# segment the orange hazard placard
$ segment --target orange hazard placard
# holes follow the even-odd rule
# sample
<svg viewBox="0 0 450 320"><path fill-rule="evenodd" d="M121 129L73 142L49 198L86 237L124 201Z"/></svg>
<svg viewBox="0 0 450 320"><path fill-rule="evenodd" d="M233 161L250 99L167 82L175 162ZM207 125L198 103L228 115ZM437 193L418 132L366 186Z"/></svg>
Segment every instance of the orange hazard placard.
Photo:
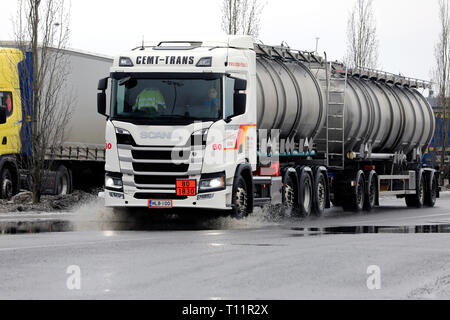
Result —
<svg viewBox="0 0 450 320"><path fill-rule="evenodd" d="M180 196L194 196L197 194L196 181L197 180L177 180L176 183L176 194Z"/></svg>

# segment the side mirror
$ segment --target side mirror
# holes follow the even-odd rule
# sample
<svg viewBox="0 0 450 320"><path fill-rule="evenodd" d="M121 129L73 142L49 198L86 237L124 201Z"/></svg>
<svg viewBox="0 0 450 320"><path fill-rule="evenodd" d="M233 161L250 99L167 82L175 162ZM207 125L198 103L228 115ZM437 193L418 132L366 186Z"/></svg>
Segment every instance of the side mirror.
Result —
<svg viewBox="0 0 450 320"><path fill-rule="evenodd" d="M98 85L98 90L101 91L106 91L108 87L108 79L110 78L102 78L104 79L100 79Z"/></svg>
<svg viewBox="0 0 450 320"><path fill-rule="evenodd" d="M233 116L237 116L245 114L246 110L246 101L247 96L246 94L236 93L234 95L234 112Z"/></svg>
<svg viewBox="0 0 450 320"><path fill-rule="evenodd" d="M102 78L104 79L100 79L98 84L98 88L101 92L97 94L97 110L99 114L106 116L106 95L105 91L107 90L108 86L108 79L110 78Z"/></svg>
<svg viewBox="0 0 450 320"><path fill-rule="evenodd" d="M106 94L104 91L97 94L97 110L99 114L106 116Z"/></svg>
<svg viewBox="0 0 450 320"><path fill-rule="evenodd" d="M5 124L7 120L7 111L5 107L4 106L0 106L0 124Z"/></svg>
<svg viewBox="0 0 450 320"><path fill-rule="evenodd" d="M243 91L247 90L247 80L241 79L235 79L235 83L234 88L235 91Z"/></svg>

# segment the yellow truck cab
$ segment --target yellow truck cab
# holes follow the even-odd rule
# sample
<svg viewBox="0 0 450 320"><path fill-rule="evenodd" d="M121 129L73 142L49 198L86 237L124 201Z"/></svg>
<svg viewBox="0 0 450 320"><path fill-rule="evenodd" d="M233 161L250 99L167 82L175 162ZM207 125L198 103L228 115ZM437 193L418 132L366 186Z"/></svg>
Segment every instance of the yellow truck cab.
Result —
<svg viewBox="0 0 450 320"><path fill-rule="evenodd" d="M23 55L20 50L9 48L0 48L0 107L5 118L6 122L0 125L0 194L2 198L8 198L18 191L18 187L19 175L15 159L15 155L20 154L21 148L20 131L22 127L22 112L21 97L19 79L19 63L24 60Z"/></svg>

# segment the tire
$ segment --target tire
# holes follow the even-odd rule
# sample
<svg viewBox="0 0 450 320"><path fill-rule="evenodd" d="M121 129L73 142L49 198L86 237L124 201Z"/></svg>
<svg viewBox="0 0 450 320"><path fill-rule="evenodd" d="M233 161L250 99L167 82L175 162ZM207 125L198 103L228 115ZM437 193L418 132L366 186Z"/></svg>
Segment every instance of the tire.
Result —
<svg viewBox="0 0 450 320"><path fill-rule="evenodd" d="M71 193L72 189L70 175L68 170L65 166L61 165L58 169L56 174L55 185L55 191L56 195L66 195Z"/></svg>
<svg viewBox="0 0 450 320"><path fill-rule="evenodd" d="M313 190L313 183L311 175L305 170L303 170L300 176L298 204L299 204L299 211L302 217L309 217L313 209L313 201L314 197Z"/></svg>
<svg viewBox="0 0 450 320"><path fill-rule="evenodd" d="M245 180L241 175L235 181L233 188L233 197L232 201L233 205L233 216L238 219L244 219L248 214L249 207L248 206L248 189L247 184Z"/></svg>
<svg viewBox="0 0 450 320"><path fill-rule="evenodd" d="M291 175L288 174L285 178L285 180L283 184L283 202L284 212L288 214L289 215L298 215L298 189L295 182Z"/></svg>
<svg viewBox="0 0 450 320"><path fill-rule="evenodd" d="M365 183L364 174L362 171L358 171L356 175L356 186L352 187L349 195L344 196L343 203L343 207L344 211L359 212L363 210L365 201Z"/></svg>
<svg viewBox="0 0 450 320"><path fill-rule="evenodd" d="M438 192L438 185L437 181L435 177L434 176L431 180L431 182L428 178L427 185L425 196L425 206L430 207L434 207L435 205Z"/></svg>
<svg viewBox="0 0 450 320"><path fill-rule="evenodd" d="M314 192L313 211L314 215L321 217L325 211L327 200L327 187L325 175L322 172L318 171L316 175L316 177L314 181L314 186L313 190Z"/></svg>
<svg viewBox="0 0 450 320"><path fill-rule="evenodd" d="M416 187L416 194L412 195L406 195L405 200L407 207L412 208L421 208L424 206L425 200L425 182L424 175L422 175L420 179L418 181Z"/></svg>
<svg viewBox="0 0 450 320"><path fill-rule="evenodd" d="M370 211L374 208L376 204L377 194L377 189L378 185L377 182L376 175L371 173L368 179L365 193L364 210L369 211Z"/></svg>
<svg viewBox="0 0 450 320"><path fill-rule="evenodd" d="M14 194L14 183L11 172L8 168L4 168L1 173L0 180L0 199L3 199L10 200Z"/></svg>

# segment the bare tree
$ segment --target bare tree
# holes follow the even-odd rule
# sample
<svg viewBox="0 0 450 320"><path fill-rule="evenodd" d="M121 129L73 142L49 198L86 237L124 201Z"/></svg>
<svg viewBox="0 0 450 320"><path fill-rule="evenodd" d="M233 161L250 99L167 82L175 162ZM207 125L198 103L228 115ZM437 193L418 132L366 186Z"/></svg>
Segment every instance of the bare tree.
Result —
<svg viewBox="0 0 450 320"><path fill-rule="evenodd" d="M358 67L369 68L377 68L378 52L378 46L376 22L372 5L372 0L357 0L348 18L347 27L347 52L345 60L347 65L352 68Z"/></svg>
<svg viewBox="0 0 450 320"><path fill-rule="evenodd" d="M18 6L17 15L14 22L15 28L14 32L16 45L29 62L24 64L20 80L23 88L30 88L30 94L25 96L26 111L27 115L25 121L31 121L31 130L26 130L21 140L30 142L29 152L22 160L22 166L30 170L34 203L40 202L47 170L52 169L53 161L51 151L59 148L62 144L65 128L70 118L73 97L63 95L64 88L70 69L65 52L70 33L69 25L70 21L68 1L62 0L18 0Z"/></svg>
<svg viewBox="0 0 450 320"><path fill-rule="evenodd" d="M442 109L443 121L442 128L437 129L441 131L439 135L441 138L441 152L440 156L441 170L446 176L448 172L448 168L446 166L446 161L448 138L448 117L447 117L450 89L450 21L449 0L439 0L439 11L440 31L438 43L436 44L435 51L435 55L436 65L434 71L435 82L439 93L438 100Z"/></svg>
<svg viewBox="0 0 450 320"><path fill-rule="evenodd" d="M265 5L259 0L223 0L222 11L222 28L227 34L232 35L241 34L246 35L250 35L256 38L259 34L260 26L260 17Z"/></svg>

